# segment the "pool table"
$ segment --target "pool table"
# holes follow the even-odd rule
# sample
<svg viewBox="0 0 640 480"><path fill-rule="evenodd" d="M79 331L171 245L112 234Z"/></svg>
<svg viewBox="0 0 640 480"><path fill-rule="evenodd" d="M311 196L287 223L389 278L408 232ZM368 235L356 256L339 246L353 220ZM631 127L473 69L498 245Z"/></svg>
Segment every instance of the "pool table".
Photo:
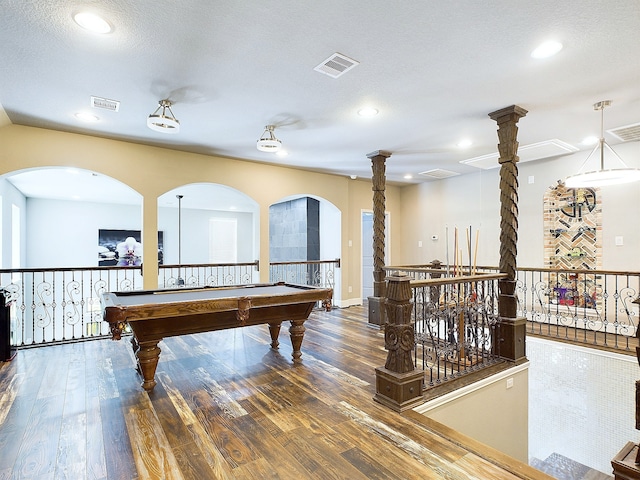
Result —
<svg viewBox="0 0 640 480"><path fill-rule="evenodd" d="M301 356L300 350L305 330L304 323L319 300L327 310L331 307L332 289L282 283L216 287L203 287L103 293L101 299L103 311L103 320L109 323L112 339L119 340L127 324L133 333L132 343L138 363L137 368L144 380L141 387L150 392L156 384L154 377L160 354L159 341L166 337L190 334L262 324L268 324L272 342L271 347L275 349L279 346L278 337L282 321L288 320L292 323L289 329L293 351L293 363L300 362Z"/></svg>

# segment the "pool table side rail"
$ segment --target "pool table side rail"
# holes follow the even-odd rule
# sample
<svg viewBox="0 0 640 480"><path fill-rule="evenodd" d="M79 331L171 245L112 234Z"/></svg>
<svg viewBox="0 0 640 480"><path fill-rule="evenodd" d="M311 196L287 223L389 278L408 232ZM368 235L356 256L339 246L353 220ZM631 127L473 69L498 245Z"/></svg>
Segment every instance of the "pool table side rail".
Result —
<svg viewBox="0 0 640 480"><path fill-rule="evenodd" d="M157 303L147 303L127 306L119 305L117 300L118 294L113 292L106 292L102 294L103 310L103 320L112 324L147 319L186 316L226 311L243 310L262 307L280 303L304 303L321 301L326 308L330 308L333 290L329 289L305 286L305 288L299 288L294 292L277 294L249 295L198 300L191 300ZM248 294L251 289L242 290Z"/></svg>

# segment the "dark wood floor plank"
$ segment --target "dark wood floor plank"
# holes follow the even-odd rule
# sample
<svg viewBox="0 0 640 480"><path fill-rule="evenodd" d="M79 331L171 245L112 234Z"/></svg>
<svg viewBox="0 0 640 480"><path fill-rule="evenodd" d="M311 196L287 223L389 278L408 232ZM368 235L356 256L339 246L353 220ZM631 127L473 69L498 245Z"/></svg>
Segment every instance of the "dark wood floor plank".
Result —
<svg viewBox="0 0 640 480"><path fill-rule="evenodd" d="M193 445L197 448L212 472L212 478L225 480L231 478L231 468L217 448L210 437L200 423L196 416L187 403L180 391L176 389L171 379L167 374L161 373L158 378L167 393L168 397L173 404L176 411L189 433L189 437L192 441Z"/></svg>
<svg viewBox="0 0 640 480"><path fill-rule="evenodd" d="M386 480L393 477L397 474L391 471L374 457L367 455L358 448L354 447L341 453L343 458L356 468L370 480Z"/></svg>
<svg viewBox="0 0 640 480"><path fill-rule="evenodd" d="M107 478L111 479L130 478L136 478L138 476L134 459L130 440L125 423L124 415L119 398L109 398L100 400L100 412L102 419L102 428L105 459L107 470ZM101 392L97 392L99 396Z"/></svg>
<svg viewBox="0 0 640 480"><path fill-rule="evenodd" d="M268 462L272 469L280 475L280 478L287 479L303 479L308 477L305 470L294 457L284 448L265 430L249 415L232 420L235 431L241 431L248 440L248 445L251 450L260 452L262 457Z"/></svg>
<svg viewBox="0 0 640 480"><path fill-rule="evenodd" d="M366 480L367 477L340 456L337 452L331 451L326 444L318 443L312 444L306 441L303 435L299 435L297 431L291 431L282 436L280 441L286 440L282 445L288 453L294 457L303 467L306 471L306 478L343 480L352 479L356 479Z"/></svg>
<svg viewBox="0 0 640 480"><path fill-rule="evenodd" d="M375 435L365 434L360 426L354 420L348 420L335 429L343 436L351 441L355 447L362 451L364 455L374 458L383 463L385 469L394 473L388 478L414 478L419 471L420 478L431 480L441 479L440 473L429 469L425 469L410 455L405 450L401 449L395 448L390 444L380 441Z"/></svg>
<svg viewBox="0 0 640 480"><path fill-rule="evenodd" d="M228 418L222 414L217 406L205 408L199 408L194 411L199 423L212 440L214 444L225 460L233 468L251 462L260 456L260 451L250 448L250 443L244 432L235 430L228 425Z"/></svg>

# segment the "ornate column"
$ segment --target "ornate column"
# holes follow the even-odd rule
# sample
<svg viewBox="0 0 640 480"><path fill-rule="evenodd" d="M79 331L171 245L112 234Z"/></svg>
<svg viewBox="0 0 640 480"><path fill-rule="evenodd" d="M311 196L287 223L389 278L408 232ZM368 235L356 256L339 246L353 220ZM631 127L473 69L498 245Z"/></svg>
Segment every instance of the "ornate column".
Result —
<svg viewBox="0 0 640 480"><path fill-rule="evenodd" d="M367 154L367 157L371 159L373 175L372 179L373 201L373 273L374 281L373 286L374 290L373 297L368 297L369 315L369 323L380 325L384 325L385 321L384 317L385 277L385 273L383 269L385 261L385 189L386 185L385 172L385 164L386 160L392 153L380 150Z"/></svg>
<svg viewBox="0 0 640 480"><path fill-rule="evenodd" d="M500 322L497 329L493 347L496 354L508 360L515 361L526 360L525 346L526 324L526 318L517 318L517 299L515 293L518 219L518 158L517 125L519 119L527 114L527 110L515 105L488 114L490 118L496 121L498 125L500 176L500 194L501 212L500 235L500 256L499 267L501 273L506 273L509 277L499 281L499 310Z"/></svg>
<svg viewBox="0 0 640 480"><path fill-rule="evenodd" d="M414 328L411 319L412 310L410 276L387 276L387 295L385 306L388 321L385 325L385 347L388 351L387 361L384 367L376 368L376 391L375 400L399 412L415 407L423 401L422 393L423 371L415 369L412 354L415 345Z"/></svg>

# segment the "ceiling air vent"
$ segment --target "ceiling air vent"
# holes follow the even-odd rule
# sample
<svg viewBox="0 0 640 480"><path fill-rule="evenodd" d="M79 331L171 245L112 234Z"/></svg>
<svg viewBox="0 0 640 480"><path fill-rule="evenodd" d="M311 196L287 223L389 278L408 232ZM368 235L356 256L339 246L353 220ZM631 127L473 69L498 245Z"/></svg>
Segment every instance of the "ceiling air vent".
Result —
<svg viewBox="0 0 640 480"><path fill-rule="evenodd" d="M433 169L427 171L421 172L418 174L434 179L442 179L460 175L460 174L455 172L441 169Z"/></svg>
<svg viewBox="0 0 640 480"><path fill-rule="evenodd" d="M606 131L613 135L623 141L635 141L640 140L640 122L635 124L629 125L612 129Z"/></svg>
<svg viewBox="0 0 640 480"><path fill-rule="evenodd" d="M359 62L343 55L339 53L335 53L315 67L314 70L332 77L337 78L359 64Z"/></svg>
<svg viewBox="0 0 640 480"><path fill-rule="evenodd" d="M108 99L94 96L91 96L91 106L95 108L99 108L117 112L119 110L120 102L118 101Z"/></svg>
<svg viewBox="0 0 640 480"><path fill-rule="evenodd" d="M518 147L519 162L524 163L530 161L539 160L552 157L566 155L579 151L576 147L558 139L554 139L531 144ZM483 169L491 169L501 167L498 162L499 154L497 152L460 161L460 163Z"/></svg>

